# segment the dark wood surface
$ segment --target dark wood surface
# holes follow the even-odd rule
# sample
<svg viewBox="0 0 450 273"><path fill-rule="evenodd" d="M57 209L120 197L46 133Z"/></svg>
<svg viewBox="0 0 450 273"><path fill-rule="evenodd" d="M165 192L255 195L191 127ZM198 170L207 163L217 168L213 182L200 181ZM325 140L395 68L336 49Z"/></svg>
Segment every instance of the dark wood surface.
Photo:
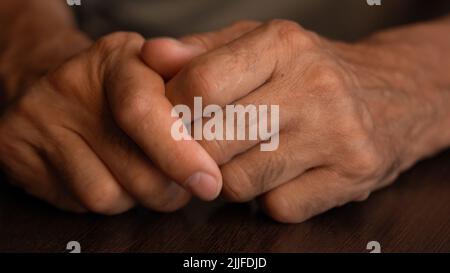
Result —
<svg viewBox="0 0 450 273"><path fill-rule="evenodd" d="M366 202L350 204L330 211L301 224L287 225L276 223L264 215L254 203L244 204L230 204L220 201L209 203L193 202L187 207L175 213L166 215L152 212L139 208L119 216L107 217L89 214L79 215L59 211L7 185L3 177L0 183L0 252L65 252L66 244L70 241L79 241L83 252L342 252L367 252L366 247L367 243L374 240L380 242L383 252L450 252L450 150L420 163L402 175L394 185L372 195Z"/></svg>

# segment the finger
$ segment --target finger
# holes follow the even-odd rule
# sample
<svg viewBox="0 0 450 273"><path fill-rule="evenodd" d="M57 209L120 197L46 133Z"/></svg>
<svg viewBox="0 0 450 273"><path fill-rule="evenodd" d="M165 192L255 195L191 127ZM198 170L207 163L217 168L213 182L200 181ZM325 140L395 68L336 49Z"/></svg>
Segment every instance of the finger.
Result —
<svg viewBox="0 0 450 273"><path fill-rule="evenodd" d="M49 166L39 158L37 158L35 152L31 152L26 154L27 161L25 166L17 166L16 164L17 169L16 173L20 174L20 177L13 178L12 183L15 184L13 179L18 179L21 181L19 185L29 194L45 201L62 210L81 213L86 211L86 210L67 189L61 181L59 181L51 171L51 167ZM24 152L24 147L22 147L20 153ZM22 171L24 170L29 170L26 172Z"/></svg>
<svg viewBox="0 0 450 273"><path fill-rule="evenodd" d="M59 209L76 212L84 212L86 210L76 199L62 182L55 177L55 173L50 162L43 151L35 145L16 136L17 130L11 129L20 126L29 132L27 136L31 139L43 139L37 130L33 130L29 125L16 116L12 115L0 127L0 153L9 160L0 163L2 168L8 175L8 179L11 184L19 187L28 193L53 205ZM14 140L20 139L19 143Z"/></svg>
<svg viewBox="0 0 450 273"><path fill-rule="evenodd" d="M181 104L188 105L192 110L194 97L202 97L204 105L216 104L223 107L225 105L245 96L262 85L270 79L274 72L280 56L284 56L286 54L280 54L278 34L272 25L263 25L245 34L239 38L225 45L200 56L194 59L188 64L172 79L168 83L166 89L166 94L170 101L175 105Z"/></svg>
<svg viewBox="0 0 450 273"><path fill-rule="evenodd" d="M275 219L281 222L288 223L299 223L330 209L344 204L351 201L360 200L363 195L367 198L368 195L367 184L363 183L356 184L351 182L346 178L342 176L330 169L324 168L316 168L305 173L283 185L269 192L261 198L262 205L266 212Z"/></svg>
<svg viewBox="0 0 450 273"><path fill-rule="evenodd" d="M102 159L126 191L143 206L156 211L169 212L176 210L184 206L190 199L190 194L184 189L176 183L169 180L169 178L156 168L153 164L131 140L119 130L112 126L101 137L87 134L87 138L92 140L91 145Z"/></svg>
<svg viewBox="0 0 450 273"><path fill-rule="evenodd" d="M141 56L145 63L166 79L169 79L176 75L176 73L192 59L208 51L228 43L260 25L260 23L255 21L240 21L230 26L217 31L186 36L179 39L167 38L159 38L149 39L144 45L141 51Z"/></svg>
<svg viewBox="0 0 450 273"><path fill-rule="evenodd" d="M195 135L196 129L202 125L204 129L211 123L216 123L217 113L213 112L210 118L198 119L192 124L194 135L202 146L214 159L220 165L227 163L235 156L244 152L256 146L260 147L263 151L269 151L278 145L279 138L272 138L285 128L292 120L292 115L291 110L279 107L284 104L289 98L280 97L276 91L280 85L276 82L271 81L255 90L255 91L222 109L224 113L218 114L223 116L221 124L223 125L223 132L219 132L219 137L209 138L203 135L201 139ZM208 108L204 108L204 112L208 113ZM267 143L260 143L263 141L269 142Z"/></svg>
<svg viewBox="0 0 450 273"><path fill-rule="evenodd" d="M172 106L165 96L165 90L163 81L158 75L147 67L138 57L142 44L138 42L131 42L122 49L130 54L121 56L124 61L119 62L115 70L107 72L107 76L105 80L108 100L114 116L118 124L127 134L166 175L202 199L211 200L217 197L221 189L222 184L220 171L216 163L196 141L188 137L178 140L173 137L171 131L174 124L178 121L177 117L172 116Z"/></svg>
<svg viewBox="0 0 450 273"><path fill-rule="evenodd" d="M322 155L317 150L316 145L312 145L303 139L295 139L288 133L279 133L280 143L278 148L270 152L262 151L259 145L252 148L248 151L236 156L229 162L221 166L223 178L223 193L229 200L240 202L246 202L281 185L305 172L321 163L322 159Z"/></svg>
<svg viewBox="0 0 450 273"><path fill-rule="evenodd" d="M56 141L55 149L50 152L49 159L52 163L53 168L57 169L61 180L66 182L67 186L87 209L97 213L109 215L121 213L128 210L134 206L134 201L121 186L103 163L91 149L86 142L75 133L70 131L61 130L54 138Z"/></svg>
<svg viewBox="0 0 450 273"><path fill-rule="evenodd" d="M25 181L30 182L25 186L25 190L30 194L44 200L58 208L65 211L77 212L78 213L86 212L86 208L82 205L68 188L63 181L59 180L55 175L57 173L48 162L45 158L44 161L40 160L36 160L34 165L29 161L30 165L27 166L31 172L29 173L30 175L24 177ZM31 160L31 157L27 158Z"/></svg>

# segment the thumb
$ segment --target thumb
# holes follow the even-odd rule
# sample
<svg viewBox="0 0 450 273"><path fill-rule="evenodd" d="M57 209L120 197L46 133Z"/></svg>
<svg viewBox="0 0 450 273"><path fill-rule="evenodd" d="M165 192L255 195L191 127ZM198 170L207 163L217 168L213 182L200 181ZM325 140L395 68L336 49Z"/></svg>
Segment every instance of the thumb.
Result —
<svg viewBox="0 0 450 273"><path fill-rule="evenodd" d="M250 31L258 27L261 23L254 21L240 21L217 31L191 35L177 39L169 38L159 38L149 39L142 48L141 53L141 57L146 64L167 80L173 77L177 72L194 58L210 50L214 49L230 42L236 39Z"/></svg>

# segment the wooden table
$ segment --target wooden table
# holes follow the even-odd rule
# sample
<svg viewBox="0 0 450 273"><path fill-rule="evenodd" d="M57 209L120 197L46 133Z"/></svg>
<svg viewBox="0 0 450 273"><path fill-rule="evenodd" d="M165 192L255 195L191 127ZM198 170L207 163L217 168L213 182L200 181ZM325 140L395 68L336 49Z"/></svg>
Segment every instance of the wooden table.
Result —
<svg viewBox="0 0 450 273"><path fill-rule="evenodd" d="M77 215L59 211L7 185L4 177L0 183L0 252L65 252L68 241L79 241L82 247L82 252L343 252L367 252L366 246L369 241L379 241L383 252L450 252L450 150L433 158L420 163L400 177L393 186L372 195L368 201L361 203L354 203L328 212L304 223L295 225L287 225L276 223L264 215L254 203L244 204L230 204L220 201L209 203L193 202L186 208L173 214L163 215L139 208L119 216L109 217L94 215Z"/></svg>

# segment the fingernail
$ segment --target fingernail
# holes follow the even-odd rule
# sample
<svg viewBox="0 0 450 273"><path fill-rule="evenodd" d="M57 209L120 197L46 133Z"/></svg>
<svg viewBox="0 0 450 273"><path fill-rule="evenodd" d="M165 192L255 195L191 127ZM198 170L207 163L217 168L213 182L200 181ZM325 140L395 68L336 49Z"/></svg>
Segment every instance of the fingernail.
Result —
<svg viewBox="0 0 450 273"><path fill-rule="evenodd" d="M210 201L216 198L218 194L218 183L216 179L212 176L208 174L202 172L198 172L190 176L186 181L186 185L191 192L198 197L206 201Z"/></svg>
<svg viewBox="0 0 450 273"><path fill-rule="evenodd" d="M195 53L201 53L205 51L202 47L197 44L192 43L188 41L182 40L180 40L174 39L174 42L181 48L185 50L188 50Z"/></svg>

